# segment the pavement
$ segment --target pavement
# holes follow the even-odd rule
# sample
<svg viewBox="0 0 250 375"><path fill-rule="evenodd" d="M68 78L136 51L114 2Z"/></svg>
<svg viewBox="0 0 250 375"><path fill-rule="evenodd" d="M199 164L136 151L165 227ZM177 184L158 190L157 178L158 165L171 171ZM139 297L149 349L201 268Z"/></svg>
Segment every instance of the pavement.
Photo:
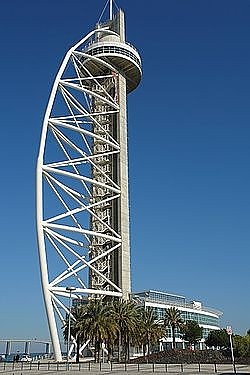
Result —
<svg viewBox="0 0 250 375"><path fill-rule="evenodd" d="M39 362L23 363L0 363L0 375L49 375L80 375L82 372L90 375L112 374L117 375L129 373L129 375L146 375L150 374L161 375L165 374L174 375L180 375L184 374L193 375L232 375L236 373L239 375L250 375L250 365L236 365L236 371L235 373L232 364L216 364L201 364L200 366L197 364L167 364L119 364L99 363L101 364L81 362L80 364L72 363Z"/></svg>

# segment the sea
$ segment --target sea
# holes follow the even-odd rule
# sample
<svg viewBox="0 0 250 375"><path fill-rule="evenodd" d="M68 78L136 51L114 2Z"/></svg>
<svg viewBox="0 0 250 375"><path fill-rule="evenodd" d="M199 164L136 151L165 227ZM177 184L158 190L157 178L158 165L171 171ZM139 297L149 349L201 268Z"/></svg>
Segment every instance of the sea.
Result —
<svg viewBox="0 0 250 375"><path fill-rule="evenodd" d="M48 354L39 352L34 352L27 355L32 358L32 360L36 361L38 360L47 359L49 360L53 358L53 353ZM19 361L25 355L26 355L25 353L15 352L17 353L12 353L8 355L7 355L3 353L0 354L0 359L1 357L2 359L2 361L13 362L17 354L19 355ZM0 360L1 363L1 359Z"/></svg>

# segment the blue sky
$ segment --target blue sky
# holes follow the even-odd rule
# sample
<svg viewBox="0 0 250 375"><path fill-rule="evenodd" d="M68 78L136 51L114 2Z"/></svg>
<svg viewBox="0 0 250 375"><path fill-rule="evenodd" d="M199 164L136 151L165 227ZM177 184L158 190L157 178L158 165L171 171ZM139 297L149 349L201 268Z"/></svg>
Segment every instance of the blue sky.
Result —
<svg viewBox="0 0 250 375"><path fill-rule="evenodd" d="M237 333L244 334L250 327L249 317L250 303L249 295L250 197L249 153L250 133L249 122L250 43L250 2L245 0L156 0L152 2L120 0L116 3L126 11L127 39L138 47L143 61L143 79L141 85L128 99L131 220L132 283L134 291L149 289L162 290L184 295L191 299L202 300L205 305L223 310L222 326L231 325ZM93 28L106 1L54 0L10 0L2 3L0 15L1 41L1 187L1 264L0 283L1 287L0 338L49 338L40 284L35 228L35 166L43 117L54 76L66 51Z"/></svg>

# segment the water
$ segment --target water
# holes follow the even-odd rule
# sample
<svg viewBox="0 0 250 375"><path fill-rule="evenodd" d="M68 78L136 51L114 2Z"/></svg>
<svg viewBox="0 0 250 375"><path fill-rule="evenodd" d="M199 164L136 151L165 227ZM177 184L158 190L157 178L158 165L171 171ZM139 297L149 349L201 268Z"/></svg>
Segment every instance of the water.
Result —
<svg viewBox="0 0 250 375"><path fill-rule="evenodd" d="M52 353L48 354L39 352L34 352L29 354L29 356L34 360L47 359L51 359L53 355ZM11 354L6 356L4 353L1 353L0 356L2 356L8 362L13 362L14 358L18 353L19 355L19 362L21 359L25 354L20 352L15 352L17 353L11 353Z"/></svg>

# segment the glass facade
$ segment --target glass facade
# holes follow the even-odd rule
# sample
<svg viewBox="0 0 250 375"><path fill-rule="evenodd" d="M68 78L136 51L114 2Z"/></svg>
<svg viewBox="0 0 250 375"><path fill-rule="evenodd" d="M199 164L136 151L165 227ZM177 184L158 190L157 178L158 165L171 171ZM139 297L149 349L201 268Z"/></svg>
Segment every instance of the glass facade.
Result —
<svg viewBox="0 0 250 375"><path fill-rule="evenodd" d="M209 325L217 327L219 327L219 319L215 317L196 312L193 312L181 311L181 317L184 322L190 320L196 321L199 325ZM155 315L157 319L164 319L166 308L152 307L154 311ZM207 328L203 328L203 338L206 338L211 330ZM166 337L171 337L171 330L172 329L168 328ZM181 338L181 336L177 329L176 331L176 336L177 338Z"/></svg>
<svg viewBox="0 0 250 375"><path fill-rule="evenodd" d="M219 325L219 319L215 317L207 315L201 313L193 312L181 311L181 316L184 321L190 320L194 320L195 321L200 325L210 325L218 327Z"/></svg>
<svg viewBox="0 0 250 375"><path fill-rule="evenodd" d="M91 55L111 54L118 54L127 56L137 63L141 68L141 62L137 56L131 51L128 49L124 48L120 46L107 45L105 46L99 46L89 50L88 51L87 53Z"/></svg>
<svg viewBox="0 0 250 375"><path fill-rule="evenodd" d="M196 301L188 302L186 301L185 297L162 292L153 291L149 290L150 291L146 291L134 294L133 297L141 302L145 306L149 306L153 308L156 318L156 319L163 320L165 316L166 309L170 306L175 307L180 310L181 317L184 322L191 320L195 321L202 326L207 325L212 326L215 328L219 328L219 317L221 314L220 312L212 309L203 308L201 302L194 302ZM212 329L207 328L203 328L203 338L206 338ZM166 338L171 338L171 330L169 327L167 330ZM176 338L182 338L180 332L176 329ZM165 307L154 306L154 304L164 304L169 306ZM194 311L184 311L183 308L192 310ZM204 313L207 312L208 314Z"/></svg>
<svg viewBox="0 0 250 375"><path fill-rule="evenodd" d="M215 317L196 312L193 312L181 311L181 317L184 322L189 320L193 320L197 322L198 324L202 325L206 325L219 326L219 319ZM164 319L166 309L165 308L153 307L154 312L157 319Z"/></svg>
<svg viewBox="0 0 250 375"><path fill-rule="evenodd" d="M184 305L185 303L185 297L161 292L153 291L148 291L146 292L136 293L136 296L149 301L161 303L169 303L179 305Z"/></svg>

